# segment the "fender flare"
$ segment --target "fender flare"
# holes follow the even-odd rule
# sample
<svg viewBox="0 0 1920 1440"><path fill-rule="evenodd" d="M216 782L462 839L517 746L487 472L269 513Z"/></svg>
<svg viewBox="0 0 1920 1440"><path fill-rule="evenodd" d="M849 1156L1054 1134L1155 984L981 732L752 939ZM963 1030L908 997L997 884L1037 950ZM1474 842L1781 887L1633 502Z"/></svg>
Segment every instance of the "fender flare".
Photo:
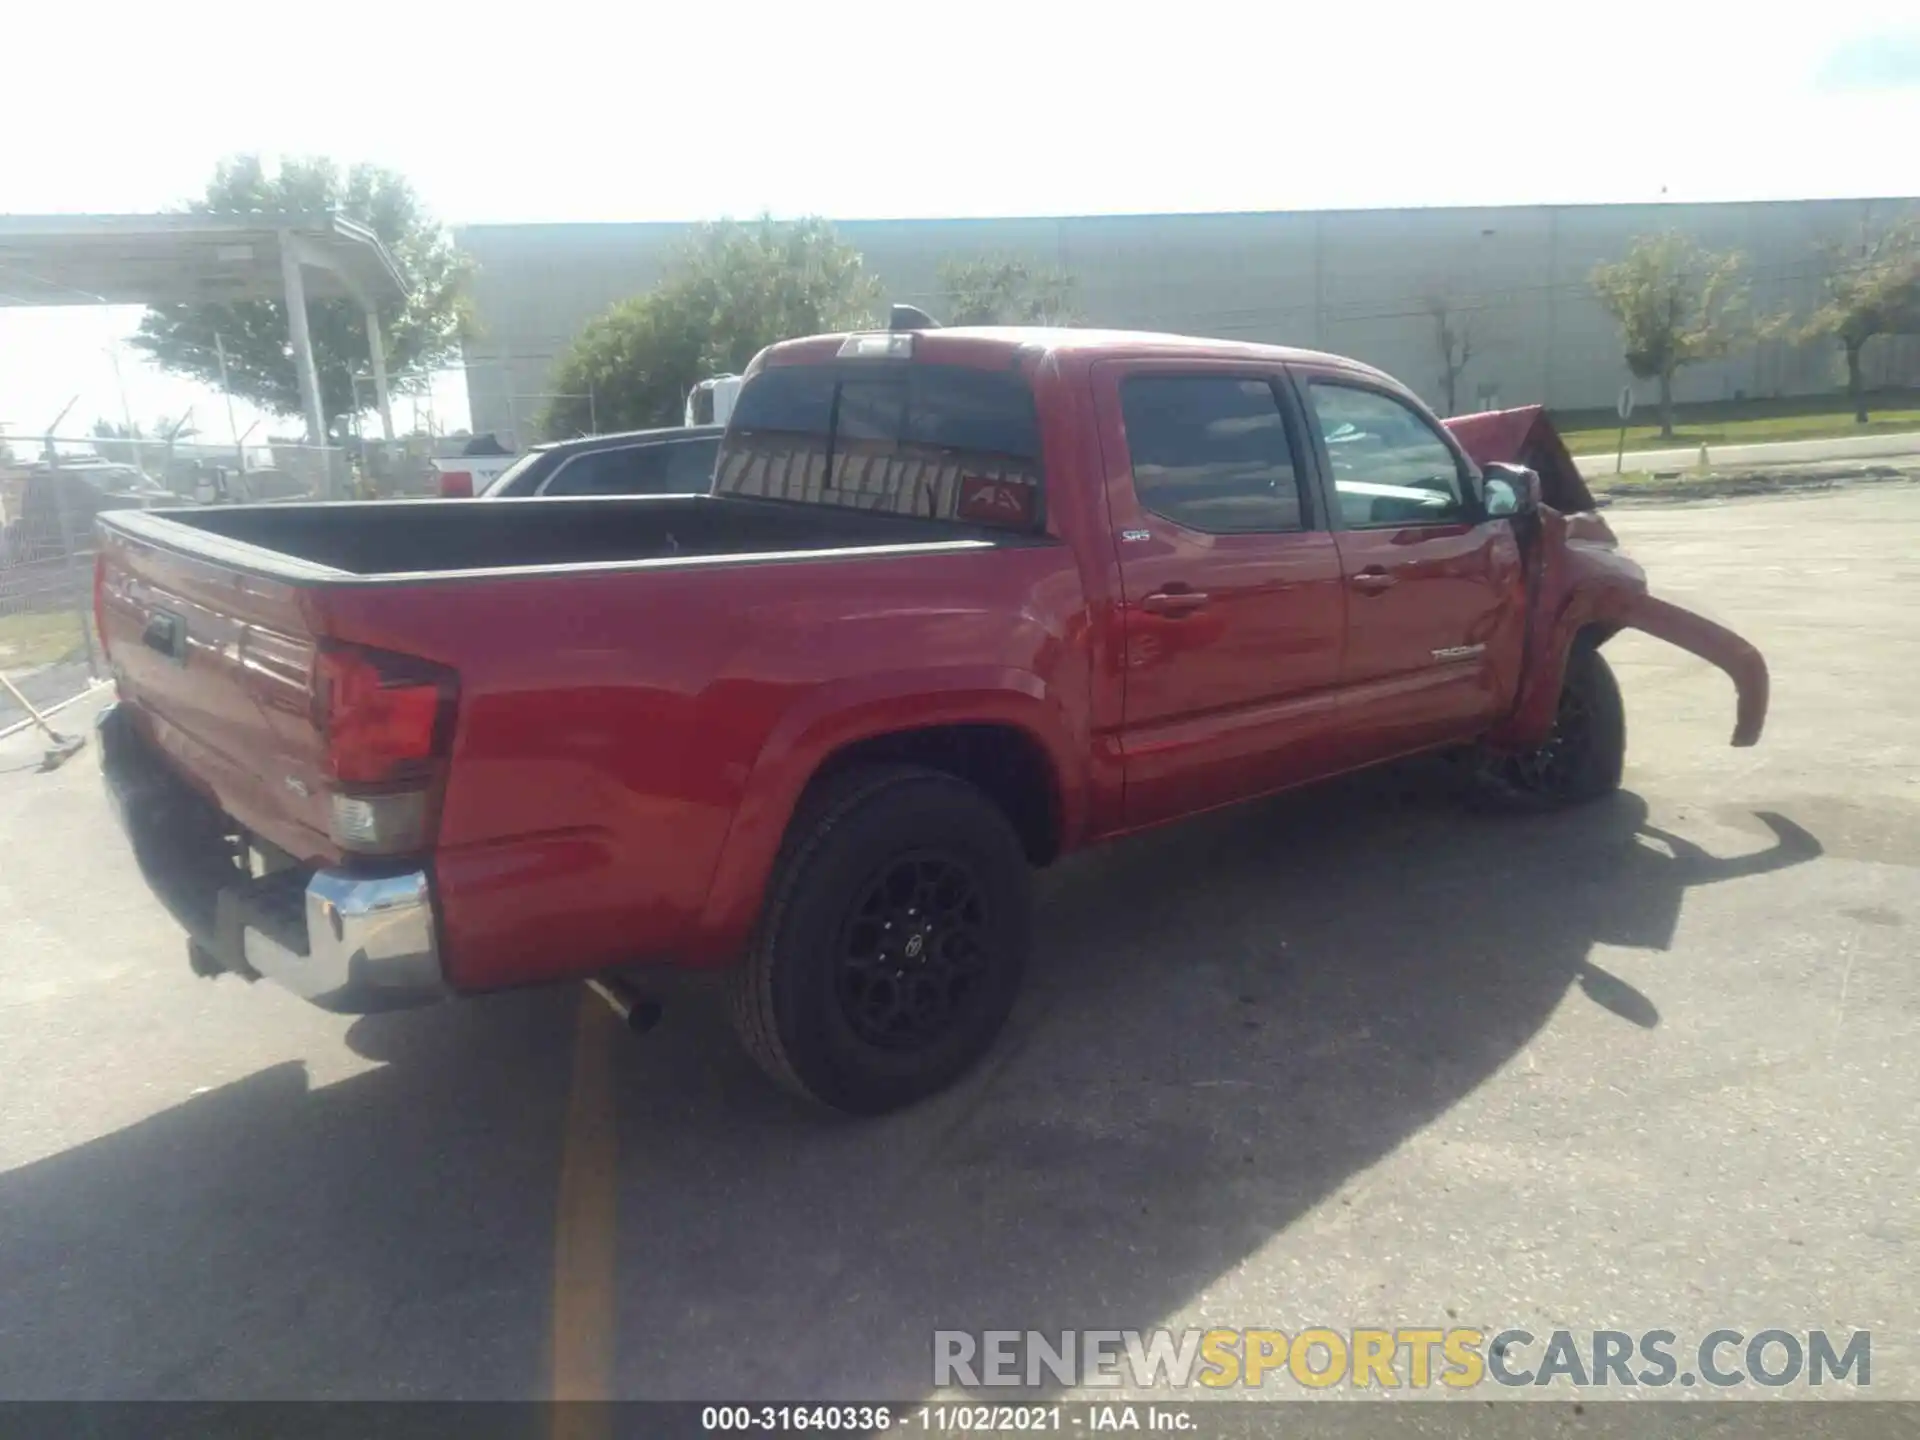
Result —
<svg viewBox="0 0 1920 1440"><path fill-rule="evenodd" d="M1603 584L1578 586L1567 595L1547 633L1541 636L1526 688L1508 719L1487 737L1496 746L1523 747L1541 742L1551 729L1568 656L1579 632L1590 626L1637 629L1708 661L1728 675L1736 689L1736 721L1729 743L1738 748L1752 747L1761 738L1770 701L1770 678L1766 661L1755 646L1724 626L1645 591Z"/></svg>
<svg viewBox="0 0 1920 1440"><path fill-rule="evenodd" d="M1761 737L1770 701L1770 677L1766 661L1756 647L1732 631L1699 614L1645 593L1625 597L1617 607L1619 624L1635 628L1704 659L1726 673L1736 686L1737 714L1729 745L1743 748L1755 745Z"/></svg>
<svg viewBox="0 0 1920 1440"><path fill-rule="evenodd" d="M1012 668L967 665L857 677L819 687L781 717L763 743L743 783L738 804L715 865L706 900L692 938L690 958L707 964L725 962L749 936L796 806L809 783L832 756L854 744L892 734L963 724L1006 725L1022 731L1036 744L1052 769L1063 849L1085 830L1088 799L1086 739L1077 735L1057 695L1034 673Z"/></svg>
<svg viewBox="0 0 1920 1440"><path fill-rule="evenodd" d="M1564 595L1550 622L1534 632L1531 654L1523 661L1523 687L1509 716L1488 735L1488 742L1496 747L1523 749L1544 742L1553 727L1559 694L1563 684L1567 660L1580 630L1596 623L1607 623L1599 613L1597 597L1604 593L1588 586Z"/></svg>

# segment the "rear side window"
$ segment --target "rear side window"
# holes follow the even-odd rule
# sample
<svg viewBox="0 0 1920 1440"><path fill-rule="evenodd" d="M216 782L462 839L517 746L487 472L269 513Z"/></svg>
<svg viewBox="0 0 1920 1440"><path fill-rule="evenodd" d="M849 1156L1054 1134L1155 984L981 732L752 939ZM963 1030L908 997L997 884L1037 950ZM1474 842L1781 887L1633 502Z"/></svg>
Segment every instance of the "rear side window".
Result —
<svg viewBox="0 0 1920 1440"><path fill-rule="evenodd" d="M666 488L671 493L706 493L711 486L712 474L719 446L719 437L715 435L677 443L667 447Z"/></svg>
<svg viewBox="0 0 1920 1440"><path fill-rule="evenodd" d="M576 455L562 464L540 493L551 496L576 496L662 493L668 489L666 479L671 446L649 445L587 452Z"/></svg>
<svg viewBox="0 0 1920 1440"><path fill-rule="evenodd" d="M852 368L785 367L766 370L745 385L729 423L714 474L714 493L856 508L913 516L1033 529L1040 522L1042 477L1038 425L1030 386L1019 374L946 366L906 364Z"/></svg>
<svg viewBox="0 0 1920 1440"><path fill-rule="evenodd" d="M1298 478L1285 421L1270 384L1264 380L1210 375L1135 376L1122 382L1122 411L1137 500L1144 508L1190 529L1214 533L1287 532L1305 529Z"/></svg>
<svg viewBox="0 0 1920 1440"><path fill-rule="evenodd" d="M551 461L551 452L544 449L536 449L521 456L497 476L484 492L488 496L531 494L537 485L520 483L534 467L550 465ZM458 468L457 462L450 462L447 468Z"/></svg>

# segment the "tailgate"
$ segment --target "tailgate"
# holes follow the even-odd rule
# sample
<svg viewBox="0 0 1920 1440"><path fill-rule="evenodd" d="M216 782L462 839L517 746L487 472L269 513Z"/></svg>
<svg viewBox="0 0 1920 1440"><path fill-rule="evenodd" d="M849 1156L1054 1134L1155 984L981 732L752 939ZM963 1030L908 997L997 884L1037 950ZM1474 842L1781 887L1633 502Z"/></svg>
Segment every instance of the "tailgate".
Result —
<svg viewBox="0 0 1920 1440"><path fill-rule="evenodd" d="M121 697L135 707L152 741L194 782L246 829L304 860L330 860L338 853L327 832L323 739L312 717L310 694L316 651L313 591L106 530L100 542L99 621Z"/></svg>

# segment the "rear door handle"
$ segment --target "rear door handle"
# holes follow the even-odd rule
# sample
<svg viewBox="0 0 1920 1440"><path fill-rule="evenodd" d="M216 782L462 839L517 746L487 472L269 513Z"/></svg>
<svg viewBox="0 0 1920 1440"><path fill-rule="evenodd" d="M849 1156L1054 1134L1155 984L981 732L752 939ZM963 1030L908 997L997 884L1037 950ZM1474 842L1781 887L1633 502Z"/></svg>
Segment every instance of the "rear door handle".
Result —
<svg viewBox="0 0 1920 1440"><path fill-rule="evenodd" d="M1385 592L1397 583L1397 577L1383 568L1375 566L1364 569L1353 576L1350 582L1353 587L1367 594L1377 594Z"/></svg>
<svg viewBox="0 0 1920 1440"><path fill-rule="evenodd" d="M1150 593L1141 599L1140 608L1146 612L1171 618L1179 618L1204 608L1209 602L1210 596L1204 592L1169 589Z"/></svg>

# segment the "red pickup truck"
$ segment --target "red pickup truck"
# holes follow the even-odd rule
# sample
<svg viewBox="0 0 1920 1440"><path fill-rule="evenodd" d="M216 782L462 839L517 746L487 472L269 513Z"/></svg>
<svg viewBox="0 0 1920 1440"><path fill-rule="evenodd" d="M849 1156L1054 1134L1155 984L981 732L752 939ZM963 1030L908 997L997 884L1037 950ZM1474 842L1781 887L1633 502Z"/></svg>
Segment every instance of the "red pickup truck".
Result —
<svg viewBox="0 0 1920 1440"><path fill-rule="evenodd" d="M120 699L101 719L103 766L147 878L188 931L195 969L274 979L323 1006L353 1011L572 978L633 998L654 966L723 971L741 1038L776 1079L835 1108L880 1112L942 1088L987 1050L1010 1010L1027 956L1030 867L1110 837L1421 751L1466 755L1489 793L1532 806L1592 800L1619 784L1625 747L1621 700L1599 647L1624 625L1650 630L1721 665L1739 688L1735 744L1754 743L1766 706L1766 667L1751 646L1713 624L1652 599L1537 413L1477 417L1451 432L1387 375L1329 354L1145 334L921 327L779 343L752 364L705 495L215 508L104 514L95 601Z"/></svg>

